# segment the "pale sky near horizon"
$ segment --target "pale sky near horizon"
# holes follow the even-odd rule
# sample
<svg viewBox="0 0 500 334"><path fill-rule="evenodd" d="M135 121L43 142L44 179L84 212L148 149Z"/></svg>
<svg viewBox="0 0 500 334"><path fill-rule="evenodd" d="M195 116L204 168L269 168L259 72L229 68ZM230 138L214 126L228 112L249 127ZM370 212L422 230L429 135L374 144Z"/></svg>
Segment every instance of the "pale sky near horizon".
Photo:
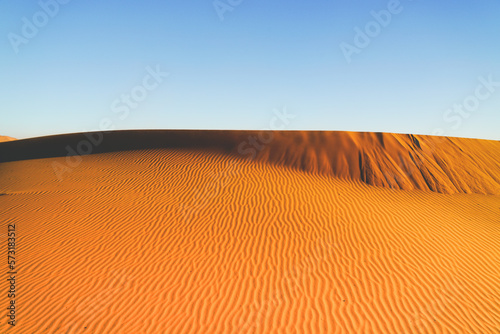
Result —
<svg viewBox="0 0 500 334"><path fill-rule="evenodd" d="M100 1L52 0L28 1L0 0L0 134L18 138L95 130L105 127L122 129L267 129L277 110L294 115L284 129L368 131L442 135L500 140L500 1L470 1L392 0L363 2L358 0L306 1L223 0L185 1Z"/></svg>

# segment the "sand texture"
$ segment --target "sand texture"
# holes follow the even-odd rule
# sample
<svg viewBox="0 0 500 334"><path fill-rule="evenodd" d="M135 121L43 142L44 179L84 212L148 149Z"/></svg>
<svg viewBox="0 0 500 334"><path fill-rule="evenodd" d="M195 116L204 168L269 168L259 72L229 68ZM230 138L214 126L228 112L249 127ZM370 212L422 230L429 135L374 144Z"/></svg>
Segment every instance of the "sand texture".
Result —
<svg viewBox="0 0 500 334"><path fill-rule="evenodd" d="M91 140L84 134L53 136L0 143L0 236L5 257L7 224L17 224L17 325L13 329L2 315L0 333L500 333L500 141L374 133L330 132L281 132L267 133L236 131L119 131L103 133L102 142L92 146L92 155L67 156L67 145L76 150L81 140ZM1 308L7 308L7 281L0 283Z"/></svg>

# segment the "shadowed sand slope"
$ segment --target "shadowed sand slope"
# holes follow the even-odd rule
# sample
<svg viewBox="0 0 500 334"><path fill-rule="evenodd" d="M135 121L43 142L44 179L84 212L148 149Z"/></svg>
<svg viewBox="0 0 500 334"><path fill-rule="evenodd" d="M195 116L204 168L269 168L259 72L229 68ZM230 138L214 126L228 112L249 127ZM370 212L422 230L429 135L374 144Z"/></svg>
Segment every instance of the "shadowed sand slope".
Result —
<svg viewBox="0 0 500 334"><path fill-rule="evenodd" d="M253 161L240 157L229 145L230 151L180 147L120 151L88 155L59 182L52 164L66 164L66 156L0 163L0 221L4 232L9 224L16 224L18 274L18 325L12 331L3 319L0 323L0 333L499 333L500 327L500 196L478 194L442 194L430 191L398 190L365 185L369 175L381 177L373 167L368 174L366 166L388 167L397 152L413 153L414 159L433 158L422 163L436 176L447 175L467 191L488 189L476 172L485 167L467 156L460 159L444 156L442 150L426 153L427 138L390 135L320 134L299 134L268 144ZM447 140L442 145L479 156L493 168L485 148L498 149L494 142ZM296 158L306 156L304 145L321 145L318 153L302 164ZM463 171L456 168L463 166L470 177L456 181ZM1 307L8 305L7 294L1 293ZM8 291L7 280L2 280L0 290ZM340 150L344 158L331 159ZM317 157L331 157L321 164L312 161L324 161ZM333 177L334 173L351 178Z"/></svg>
<svg viewBox="0 0 500 334"><path fill-rule="evenodd" d="M370 185L407 190L418 189L450 194L459 193L500 194L500 142L484 140L430 136L425 136L379 133L334 132L316 131L287 131L265 132L243 131L123 131L64 135L36 138L5 143L0 144L0 162L40 158L69 156L85 153L99 153L158 148L171 148L204 149L228 153L254 161L286 166L304 171L361 181Z"/></svg>

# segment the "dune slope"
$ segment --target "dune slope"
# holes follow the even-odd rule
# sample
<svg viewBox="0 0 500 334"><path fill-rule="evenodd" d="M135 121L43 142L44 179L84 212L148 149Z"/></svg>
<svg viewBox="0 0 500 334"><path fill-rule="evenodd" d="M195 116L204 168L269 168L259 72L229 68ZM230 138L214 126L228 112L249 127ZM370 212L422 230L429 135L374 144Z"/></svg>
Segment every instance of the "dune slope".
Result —
<svg viewBox="0 0 500 334"><path fill-rule="evenodd" d="M0 134L0 142L2 142L13 141L17 139L7 136L1 136Z"/></svg>
<svg viewBox="0 0 500 334"><path fill-rule="evenodd" d="M475 193L500 195L500 142L474 139L380 133L320 131L188 131L184 130L168 131L148 131L138 130L62 135L36 138L5 143L0 144L0 162L40 158L68 156L91 153L117 152L158 148L204 149L228 153L251 160L292 167L304 171L361 181L371 185L407 190L417 189L445 193Z"/></svg>
<svg viewBox="0 0 500 334"><path fill-rule="evenodd" d="M499 333L500 326L500 197L493 181L499 175L492 172L490 181L472 178L459 179L459 166L468 167L463 175L484 167L465 158L446 157L440 149L422 156L440 158L457 186L441 193L428 187L401 190L367 184L382 173L385 162L371 160L385 150L410 146L404 136L381 136L377 134L360 136L380 149L352 140L353 134L339 135L344 141L346 158L328 161L329 171L307 159L300 143L289 153L288 138L279 139L280 134L252 159L237 153L239 142L249 136L245 135L215 148L186 146L116 151L87 155L60 180L53 169L54 163L66 165L66 156L11 161L0 163L0 219L3 231L9 223L17 226L19 292L18 326L12 331L4 321L0 322L0 332L37 333L270 333ZM498 160L486 161L499 152L483 152L475 146L467 148L468 140L458 140L457 150L473 150L493 168ZM365 155L354 167L349 162L360 152L352 151L355 143ZM326 146L324 155L343 152L341 147ZM285 159L292 151L303 163ZM431 169L435 162L427 160L419 166ZM370 174L360 161L371 161ZM416 137L420 146L427 145L426 139ZM305 132L292 139L314 136ZM1 295L2 306L7 304L6 294ZM8 291L5 280L0 288Z"/></svg>

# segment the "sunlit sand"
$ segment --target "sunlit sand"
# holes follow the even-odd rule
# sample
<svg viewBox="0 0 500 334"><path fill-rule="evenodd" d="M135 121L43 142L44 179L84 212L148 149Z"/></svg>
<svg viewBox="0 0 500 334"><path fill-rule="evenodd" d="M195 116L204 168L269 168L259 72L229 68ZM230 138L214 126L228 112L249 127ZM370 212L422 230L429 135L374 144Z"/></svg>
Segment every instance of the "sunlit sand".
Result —
<svg viewBox="0 0 500 334"><path fill-rule="evenodd" d="M104 133L102 142L80 160L66 156L66 145L75 148L85 138L81 133L0 143L0 206L3 240L9 223L17 225L18 297L17 325L12 329L2 320L0 332L28 333L500 333L500 141L405 135L340 132L277 132L273 133L209 131L125 131ZM2 305L8 305L7 294L2 292ZM7 282L3 280L0 289L7 291Z"/></svg>

